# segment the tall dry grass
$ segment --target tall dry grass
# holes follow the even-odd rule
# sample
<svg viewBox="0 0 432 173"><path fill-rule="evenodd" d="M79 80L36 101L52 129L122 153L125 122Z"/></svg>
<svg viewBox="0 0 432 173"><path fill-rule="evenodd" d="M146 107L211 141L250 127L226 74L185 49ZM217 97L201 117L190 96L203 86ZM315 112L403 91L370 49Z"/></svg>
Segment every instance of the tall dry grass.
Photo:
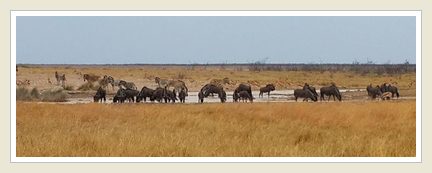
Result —
<svg viewBox="0 0 432 173"><path fill-rule="evenodd" d="M181 157L187 156L226 157L259 157L263 156L288 157L415 157L416 145L416 116L415 101L403 101L399 102L299 103L282 103L188 104L99 104L55 105L17 102L16 152L18 157L168 157L174 156Z"/></svg>

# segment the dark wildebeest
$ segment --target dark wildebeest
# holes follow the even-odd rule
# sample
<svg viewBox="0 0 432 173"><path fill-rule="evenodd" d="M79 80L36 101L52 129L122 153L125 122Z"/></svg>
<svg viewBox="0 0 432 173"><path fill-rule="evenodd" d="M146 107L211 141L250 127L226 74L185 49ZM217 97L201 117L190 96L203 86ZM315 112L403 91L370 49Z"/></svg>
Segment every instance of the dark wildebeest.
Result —
<svg viewBox="0 0 432 173"><path fill-rule="evenodd" d="M214 94L215 92L216 94L219 93L219 90L215 89L217 90L213 89L209 92L207 91L210 90L212 88L218 87L216 85L212 84L209 83L209 84L204 85L201 89L200 91L204 93L206 98L207 96L208 98L208 94L211 94L213 98Z"/></svg>
<svg viewBox="0 0 432 173"><path fill-rule="evenodd" d="M323 100L325 95L328 95L329 96L328 100L329 102L330 97L333 96L335 102L335 97L337 97L340 102L342 100L341 95L338 89L335 85L332 85L328 87L324 87L320 88L320 96L321 94L320 101L322 101Z"/></svg>
<svg viewBox="0 0 432 173"><path fill-rule="evenodd" d="M235 91L233 92L238 93L242 91L247 91L249 95L253 98L251 87L251 86L243 84L240 84L235 90Z"/></svg>
<svg viewBox="0 0 432 173"><path fill-rule="evenodd" d="M165 87L165 92L164 97L165 103L172 101L174 104L176 100L178 100L176 97L175 88L173 91L169 90L168 91Z"/></svg>
<svg viewBox="0 0 432 173"><path fill-rule="evenodd" d="M295 101L296 99L296 102L298 97L304 98L303 102L304 101L307 101L309 98L314 101L316 102L317 101L317 97L308 89L298 89L294 90Z"/></svg>
<svg viewBox="0 0 432 173"><path fill-rule="evenodd" d="M238 94L240 99L244 101L243 102L247 101L248 100L251 102L253 102L253 97L246 91L240 91Z"/></svg>
<svg viewBox="0 0 432 173"><path fill-rule="evenodd" d="M268 93L268 98L270 95L270 91L274 91L275 89L275 85L271 84L269 84L264 87L260 88L260 91L259 96L263 97L263 93Z"/></svg>
<svg viewBox="0 0 432 173"><path fill-rule="evenodd" d="M307 89L311 91L317 98L318 96L318 95L316 91L316 88L307 84L306 82L305 85L304 84L303 89Z"/></svg>
<svg viewBox="0 0 432 173"><path fill-rule="evenodd" d="M198 103L203 103L204 99L204 94L201 90L198 94Z"/></svg>
<svg viewBox="0 0 432 173"><path fill-rule="evenodd" d="M154 94L153 93L155 90L148 88L144 86L137 96L136 98L136 102L141 102L139 101L144 100L145 103L146 101L146 99L147 97L152 98L150 97Z"/></svg>
<svg viewBox="0 0 432 173"><path fill-rule="evenodd" d="M126 98L125 91L125 89L120 88L117 92L113 99L114 104L115 103L117 102L121 103L125 103L124 102Z"/></svg>
<svg viewBox="0 0 432 173"><path fill-rule="evenodd" d="M389 92L389 85L386 83L382 84L379 86L379 87L382 93Z"/></svg>
<svg viewBox="0 0 432 173"><path fill-rule="evenodd" d="M126 88L126 89L130 89L137 90L137 89L136 85L132 82L127 82L123 80L120 80L119 82L119 86L122 86Z"/></svg>
<svg viewBox="0 0 432 173"><path fill-rule="evenodd" d="M153 94L150 98L151 101L155 101L155 100L159 102L162 102L162 99L164 99L164 90L165 92L164 88L162 88L158 87L153 93Z"/></svg>
<svg viewBox="0 0 432 173"><path fill-rule="evenodd" d="M235 90L233 93L233 102L235 102L239 101L239 96L237 92Z"/></svg>
<svg viewBox="0 0 432 173"><path fill-rule="evenodd" d="M398 88L394 86L390 85L388 85L387 90L387 92L391 92L392 94L392 99L394 96L395 93L398 99L399 97Z"/></svg>
<svg viewBox="0 0 432 173"><path fill-rule="evenodd" d="M128 99L129 103L132 99L132 103L133 102L136 100L133 98L139 94L139 91L138 90L130 89L125 89L124 91L125 95L125 99Z"/></svg>
<svg viewBox="0 0 432 173"><path fill-rule="evenodd" d="M184 89L181 89L180 93L179 91L179 99L181 103L185 103L185 101L186 93Z"/></svg>
<svg viewBox="0 0 432 173"><path fill-rule="evenodd" d="M219 95L223 89L222 87L219 87L215 85L207 85L209 86L205 88L207 89L204 89L203 93L205 94L205 97L208 97L211 92L212 94L215 93Z"/></svg>
<svg viewBox="0 0 432 173"><path fill-rule="evenodd" d="M220 99L222 103L226 102L227 98L226 100L226 93L223 89L223 87L218 94L218 96Z"/></svg>
<svg viewBox="0 0 432 173"><path fill-rule="evenodd" d="M102 98L105 103L106 101L106 91L101 87L100 86L96 93L94 97L93 95L94 101L95 102L99 102L99 99L102 103Z"/></svg>
<svg viewBox="0 0 432 173"><path fill-rule="evenodd" d="M372 99L375 99L377 95L378 96L382 95L382 92L379 86L377 85L376 87L372 87L372 84L370 84L366 89L368 93L368 95L372 97Z"/></svg>

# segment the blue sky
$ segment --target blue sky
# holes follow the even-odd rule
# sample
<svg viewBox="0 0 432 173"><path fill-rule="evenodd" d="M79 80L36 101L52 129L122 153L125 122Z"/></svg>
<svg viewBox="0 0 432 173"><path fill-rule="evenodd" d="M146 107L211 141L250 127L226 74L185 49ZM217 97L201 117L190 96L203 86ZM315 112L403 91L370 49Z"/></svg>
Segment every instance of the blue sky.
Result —
<svg viewBox="0 0 432 173"><path fill-rule="evenodd" d="M268 57L267 63L351 63L355 60L362 62L370 60L376 63L403 63L406 59L411 63L415 63L416 29L415 17L341 17L289 17L285 16L275 17L261 17L257 16L239 17L182 17L178 16L168 17L118 17L112 16L90 17L81 17L75 16L67 17L19 16L16 21L17 63L44 64L107 64L154 63L159 64L170 63L186 64L190 62L203 63L219 63L227 61L229 63L245 63L263 59Z"/></svg>

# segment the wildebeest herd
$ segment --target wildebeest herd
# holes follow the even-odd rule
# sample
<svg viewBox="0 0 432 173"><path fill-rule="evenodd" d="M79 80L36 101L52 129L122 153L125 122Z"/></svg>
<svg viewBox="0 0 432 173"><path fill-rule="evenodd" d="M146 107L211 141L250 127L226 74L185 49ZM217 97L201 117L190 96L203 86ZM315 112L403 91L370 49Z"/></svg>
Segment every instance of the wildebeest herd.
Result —
<svg viewBox="0 0 432 173"><path fill-rule="evenodd" d="M113 87L116 86L120 86L113 98L113 103L136 102L138 103L142 101L146 102L147 98L152 102L156 101L166 103L179 101L185 104L185 100L188 95L188 90L184 82L180 80L167 80L156 77L155 81L158 87L154 89L149 88L145 86L139 91L134 83L121 80L116 83L111 76L104 76L103 80L107 80L107 83L111 83ZM305 83L302 89L298 89L294 90L294 97L297 102L297 98L303 98L303 101L308 101L309 99L315 102L318 101L318 96L320 96L320 101L325 100L325 96L328 96L327 102L332 96L334 101L338 100L342 102L342 96L338 88L333 82L331 86L320 88L320 95L317 94L316 88ZM377 96L383 99L389 99L395 95L399 97L398 89L390 84L385 83L380 86L372 87L371 83L366 89L369 95L374 100ZM227 95L222 86L212 83L204 85L198 93L198 103L203 103L205 98L211 95L217 94L219 99L223 104L227 99ZM254 98L252 94L252 87L245 84L240 84L234 91L232 96L234 102L242 101L245 102L253 102ZM101 85L94 96L94 101L98 102L106 99L105 85ZM267 93L268 97L270 97L270 92L276 90L276 86L272 84L269 84L261 88L260 87L259 97L263 97L264 93ZM83 80L95 80L95 78L87 75ZM175 88L172 90L168 89L171 87Z"/></svg>

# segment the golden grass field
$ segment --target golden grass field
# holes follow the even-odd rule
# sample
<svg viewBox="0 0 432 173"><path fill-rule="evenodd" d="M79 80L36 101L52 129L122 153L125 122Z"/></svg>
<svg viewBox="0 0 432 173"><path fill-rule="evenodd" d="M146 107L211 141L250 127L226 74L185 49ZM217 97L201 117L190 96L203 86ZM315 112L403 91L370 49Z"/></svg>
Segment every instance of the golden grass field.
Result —
<svg viewBox="0 0 432 173"><path fill-rule="evenodd" d="M112 76L116 79L121 79L135 83L139 89L145 86L152 88L156 87L154 78L159 77L165 79L176 79L183 80L191 91L199 91L202 87L213 79L221 79L227 77L231 80L231 84L224 87L228 90L232 91L241 83L247 84L251 85L253 90L259 90L259 88L271 83L275 84L277 90L302 88L305 82L318 88L324 86L328 86L334 81L339 88L360 88L365 89L367 85L371 84L376 85L384 83L390 83L402 90L415 89L415 86L410 86L416 79L416 73L410 73L399 75L389 75L387 74L379 75L372 73L364 75L347 72L335 72L337 73L325 72L279 71L267 71L253 72L246 69L239 71L235 68L226 68L226 70L222 70L217 66L213 66L205 68L201 67L194 68L177 66L163 67L141 66L23 66L19 66L19 72L17 72L17 81L31 80L28 88L38 87L38 89L45 90L54 87L56 83L53 72L57 71L61 74L66 74L67 81L66 85L73 86L75 90L84 83L82 74L90 73L101 76L107 75ZM50 78L52 84L48 84L48 78Z"/></svg>
<svg viewBox="0 0 432 173"><path fill-rule="evenodd" d="M410 100L388 102L387 101L311 103L241 103L189 104L99 104L95 103L67 105L55 104L40 104L28 102L17 102L16 157L176 157L192 156L221 157L348 157L416 157L416 100Z"/></svg>

